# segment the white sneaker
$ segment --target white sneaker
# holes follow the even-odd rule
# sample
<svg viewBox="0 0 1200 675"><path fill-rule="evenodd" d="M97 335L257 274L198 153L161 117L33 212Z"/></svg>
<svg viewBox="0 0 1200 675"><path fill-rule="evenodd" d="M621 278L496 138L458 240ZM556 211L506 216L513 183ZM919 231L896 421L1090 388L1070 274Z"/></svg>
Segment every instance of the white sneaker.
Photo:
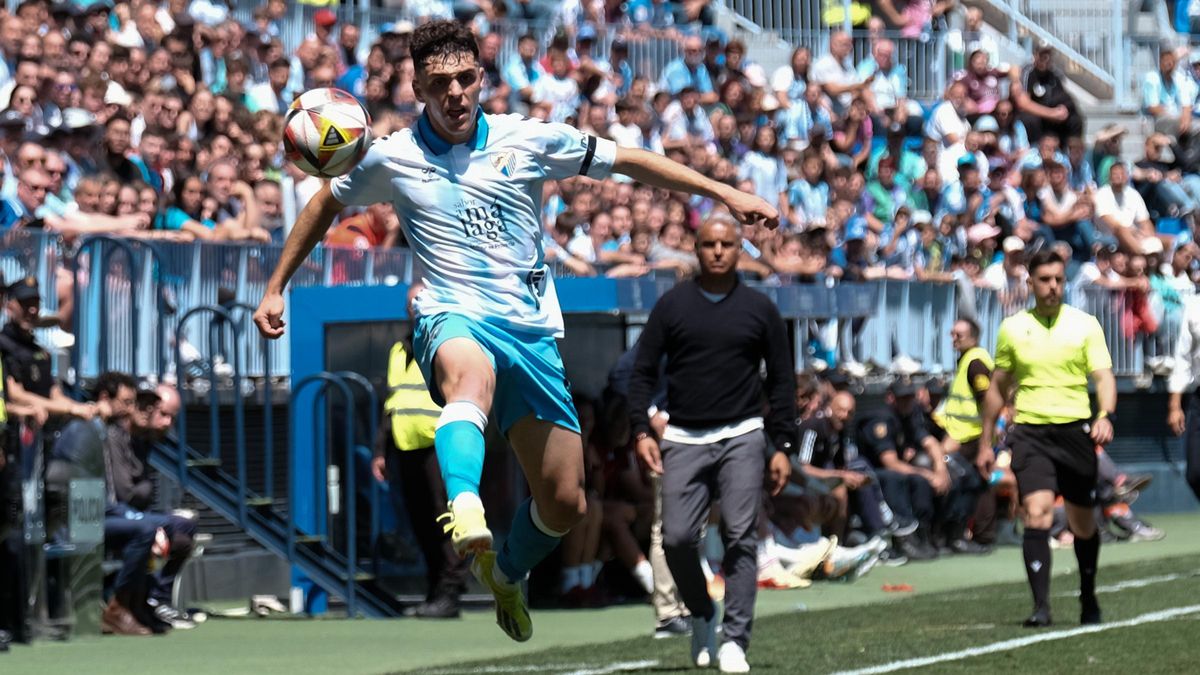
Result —
<svg viewBox="0 0 1200 675"><path fill-rule="evenodd" d="M725 673L748 673L750 669L744 650L735 642L727 641L721 645L718 654L718 664L720 672Z"/></svg>
<svg viewBox="0 0 1200 675"><path fill-rule="evenodd" d="M692 622L691 655L693 663L699 668L706 668L711 665L716 654L716 644L717 638L716 631L719 621L719 613L714 613L713 617L707 620L693 615Z"/></svg>

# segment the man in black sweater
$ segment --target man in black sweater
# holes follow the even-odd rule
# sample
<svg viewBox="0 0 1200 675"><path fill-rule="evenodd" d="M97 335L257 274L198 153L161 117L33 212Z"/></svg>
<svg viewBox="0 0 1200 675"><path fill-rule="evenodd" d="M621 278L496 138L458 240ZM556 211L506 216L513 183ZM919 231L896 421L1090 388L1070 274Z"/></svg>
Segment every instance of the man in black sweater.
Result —
<svg viewBox="0 0 1200 675"><path fill-rule="evenodd" d="M696 665L704 668L716 660L723 672L748 672L746 657L757 588L756 522L763 491L764 468L769 466L772 493L777 493L788 480L795 413L795 384L786 327L774 303L765 296L739 283L736 271L742 244L740 229L730 221L712 219L700 228L696 246L701 270L698 279L680 284L658 300L643 331L630 385L630 410L639 456L652 471L662 475L664 547L668 565L693 619L692 658ZM722 532L726 548L722 567L726 578L724 640L718 653L716 642L717 610L709 596L698 553L712 498L720 497ZM651 432L647 413L665 354L670 417L660 445ZM762 415L763 383L758 373L765 359L767 376L766 389L770 412L765 423Z"/></svg>

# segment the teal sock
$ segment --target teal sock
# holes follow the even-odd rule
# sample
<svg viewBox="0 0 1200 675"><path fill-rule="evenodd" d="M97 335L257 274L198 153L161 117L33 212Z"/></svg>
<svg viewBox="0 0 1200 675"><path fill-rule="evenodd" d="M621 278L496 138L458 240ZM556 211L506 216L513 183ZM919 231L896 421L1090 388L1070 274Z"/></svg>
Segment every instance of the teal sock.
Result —
<svg viewBox="0 0 1200 675"><path fill-rule="evenodd" d="M465 492L478 495L485 454L485 445L483 433L474 423L466 421L454 421L443 424L435 431L435 449L448 497L452 501L460 494Z"/></svg>
<svg viewBox="0 0 1200 675"><path fill-rule="evenodd" d="M564 533L552 534L535 524L532 512L532 499L528 498L519 505L510 531L497 558L496 565L509 581L522 581L533 568L554 550Z"/></svg>

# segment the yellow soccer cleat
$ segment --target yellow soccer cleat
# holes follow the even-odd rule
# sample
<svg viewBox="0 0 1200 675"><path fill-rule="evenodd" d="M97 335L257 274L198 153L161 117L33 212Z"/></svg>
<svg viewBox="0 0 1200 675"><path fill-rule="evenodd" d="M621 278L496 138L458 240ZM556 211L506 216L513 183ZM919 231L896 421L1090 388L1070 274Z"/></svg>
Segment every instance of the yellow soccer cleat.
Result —
<svg viewBox="0 0 1200 675"><path fill-rule="evenodd" d="M529 640L532 636L533 628L532 623L521 587L519 583L504 583L495 578L496 552L489 550L475 556L471 564L471 571L477 579L492 592L495 599L497 623L508 636L515 641L522 642Z"/></svg>
<svg viewBox="0 0 1200 675"><path fill-rule="evenodd" d="M490 550L493 542L492 534L487 526L483 506L477 497L464 499L465 495L460 495L457 499L448 503L449 511L436 518L440 522L444 522L443 528L445 532L451 533L452 546L461 558L473 554L478 555Z"/></svg>

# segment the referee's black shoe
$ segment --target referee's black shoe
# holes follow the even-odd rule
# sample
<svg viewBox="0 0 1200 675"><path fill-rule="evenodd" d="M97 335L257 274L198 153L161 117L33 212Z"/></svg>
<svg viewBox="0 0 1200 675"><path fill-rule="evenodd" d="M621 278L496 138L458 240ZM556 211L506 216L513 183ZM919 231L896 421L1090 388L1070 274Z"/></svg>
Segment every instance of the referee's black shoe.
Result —
<svg viewBox="0 0 1200 675"><path fill-rule="evenodd" d="M1081 625L1089 625L1100 624L1102 621L1102 613L1098 603L1094 595L1087 598L1081 598L1081 617L1080 621Z"/></svg>
<svg viewBox="0 0 1200 675"><path fill-rule="evenodd" d="M1037 608L1031 616L1024 621L1022 625L1027 628L1042 628L1051 626L1052 622L1049 609L1045 608Z"/></svg>

